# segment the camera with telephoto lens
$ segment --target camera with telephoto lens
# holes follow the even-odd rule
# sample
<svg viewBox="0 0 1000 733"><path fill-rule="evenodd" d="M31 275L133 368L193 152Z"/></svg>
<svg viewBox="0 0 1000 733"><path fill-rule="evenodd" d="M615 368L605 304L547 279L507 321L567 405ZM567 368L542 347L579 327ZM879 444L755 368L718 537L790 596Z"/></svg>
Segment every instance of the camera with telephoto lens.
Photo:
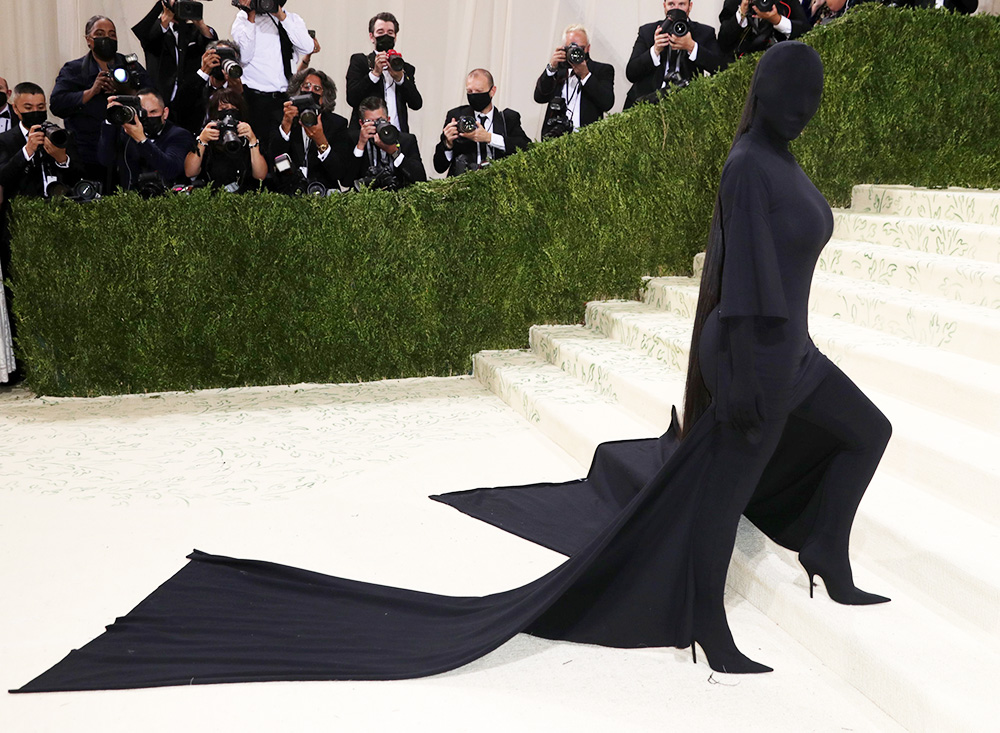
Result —
<svg viewBox="0 0 1000 733"><path fill-rule="evenodd" d="M394 50L388 50L386 53L389 66L392 70L398 72L404 70L404 60L402 54Z"/></svg>
<svg viewBox="0 0 1000 733"><path fill-rule="evenodd" d="M366 176L355 181L354 186L354 190L359 192L366 188L390 191L395 191L401 188L399 180L395 174L395 168L390 164L375 166L370 167Z"/></svg>
<svg viewBox="0 0 1000 733"><path fill-rule="evenodd" d="M302 125L308 127L313 127L319 123L319 117L320 109L315 99L312 94L302 94L290 98L290 102L299 110L299 120Z"/></svg>
<svg viewBox="0 0 1000 733"><path fill-rule="evenodd" d="M279 8L279 0L249 0L246 7L238 0L232 0L232 6L251 12L266 14L278 13Z"/></svg>
<svg viewBox="0 0 1000 733"><path fill-rule="evenodd" d="M376 133L384 144L390 146L399 144L400 132L390 121L380 118L375 120Z"/></svg>
<svg viewBox="0 0 1000 733"><path fill-rule="evenodd" d="M144 199L148 199L166 194L168 190L159 173L155 171L148 171L139 175L136 184L135 189L140 196Z"/></svg>
<svg viewBox="0 0 1000 733"><path fill-rule="evenodd" d="M219 57L221 62L219 66L212 69L212 76L221 81L227 78L237 79L242 77L243 73L243 69L238 60L236 50L228 46L222 45L217 45L214 50Z"/></svg>
<svg viewBox="0 0 1000 733"><path fill-rule="evenodd" d="M470 133L475 132L478 126L475 117L468 115L463 115L456 120L457 124L457 128L460 133Z"/></svg>
<svg viewBox="0 0 1000 733"><path fill-rule="evenodd" d="M573 121L569 118L567 105L565 99L561 97L556 97L549 102L549 115L544 124L541 136L543 140L553 139L569 133L573 132L574 128Z"/></svg>
<svg viewBox="0 0 1000 733"><path fill-rule="evenodd" d="M756 9L762 13L766 13L771 12L774 8L775 4L775 0L752 0L752 4Z"/></svg>
<svg viewBox="0 0 1000 733"><path fill-rule="evenodd" d="M40 127L45 136L56 148L65 149L68 143L69 138L67 132L56 124L47 120L41 124Z"/></svg>
<svg viewBox="0 0 1000 733"><path fill-rule="evenodd" d="M690 22L686 12L677 8L672 8L666 15L666 19L661 25L661 31L676 37L682 37L687 35L690 31Z"/></svg>
<svg viewBox="0 0 1000 733"><path fill-rule="evenodd" d="M131 123L146 116L145 111L138 96L120 95L115 97L115 101L121 106L112 106L107 109L106 114L106 118L109 123L120 125Z"/></svg>
<svg viewBox="0 0 1000 733"><path fill-rule="evenodd" d="M238 132L239 121L232 114L226 114L216 122L216 128L220 134L219 140L224 149L229 153L235 153L239 151L243 148L243 141Z"/></svg>
<svg viewBox="0 0 1000 733"><path fill-rule="evenodd" d="M130 54L124 57L125 65L112 68L108 72L118 88L122 90L128 89L137 90L140 85L138 74L139 66L137 54Z"/></svg>
<svg viewBox="0 0 1000 733"><path fill-rule="evenodd" d="M566 61L560 63L558 68L563 69L568 69L572 65L578 65L582 63L586 60L586 52L584 48L575 43L563 47L566 55Z"/></svg>

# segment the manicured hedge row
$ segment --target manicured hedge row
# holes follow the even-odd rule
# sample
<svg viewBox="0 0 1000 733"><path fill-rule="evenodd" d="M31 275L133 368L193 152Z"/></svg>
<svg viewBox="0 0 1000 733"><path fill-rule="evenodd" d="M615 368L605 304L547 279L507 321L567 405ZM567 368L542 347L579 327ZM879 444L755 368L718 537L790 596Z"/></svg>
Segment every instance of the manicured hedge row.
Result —
<svg viewBox="0 0 1000 733"><path fill-rule="evenodd" d="M17 309L31 388L51 395L86 395L311 381L342 381L465 373L476 350L524 346L531 323L579 321L586 299L635 296L643 274L690 272L691 257L703 248L718 180L755 61L747 58L714 78L699 81L658 106L644 105L555 142L540 144L481 173L422 185L398 194L374 192L325 199L200 194L143 201L134 196L110 197L90 206L17 201L13 223ZM826 64L827 84L822 111L793 148L807 171L835 206L848 204L851 185L862 182L993 187L1000 185L1000 24L997 19L866 6L836 23L812 32L804 39L819 50Z"/></svg>

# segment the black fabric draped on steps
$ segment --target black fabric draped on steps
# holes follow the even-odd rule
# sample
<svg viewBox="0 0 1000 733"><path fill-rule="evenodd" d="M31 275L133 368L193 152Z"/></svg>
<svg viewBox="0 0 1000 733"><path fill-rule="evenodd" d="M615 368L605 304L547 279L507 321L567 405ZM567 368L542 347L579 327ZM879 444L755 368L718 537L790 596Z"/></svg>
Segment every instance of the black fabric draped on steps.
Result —
<svg viewBox="0 0 1000 733"><path fill-rule="evenodd" d="M689 544L686 531L701 482L712 457L706 454L718 425L709 411L680 447L675 424L662 438L605 443L598 448L587 479L565 483L460 492L434 498L510 532L570 556L561 566L526 586L484 597L450 597L365 583L270 563L216 556L194 551L188 564L100 636L15 692L117 689L180 685L290 680L397 679L425 676L453 669L489 653L519 632L617 647L686 646L691 642ZM808 528L811 491L834 444L802 423L790 424L747 514L776 538L792 548Z"/></svg>

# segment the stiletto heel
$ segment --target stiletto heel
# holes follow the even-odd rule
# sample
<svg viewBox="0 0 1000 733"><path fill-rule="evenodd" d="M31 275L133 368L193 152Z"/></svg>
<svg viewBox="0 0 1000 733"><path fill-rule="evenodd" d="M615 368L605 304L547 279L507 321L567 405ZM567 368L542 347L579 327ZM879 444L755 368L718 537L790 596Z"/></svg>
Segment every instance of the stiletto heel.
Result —
<svg viewBox="0 0 1000 733"><path fill-rule="evenodd" d="M735 646L725 653L717 649L711 655L703 643L692 640L691 646L693 663L697 664L696 645L701 644L704 655L711 669L717 672L732 674L751 674L772 672L773 668L756 662L742 654Z"/></svg>
<svg viewBox="0 0 1000 733"><path fill-rule="evenodd" d="M830 598L838 603L846 605L870 605L888 602L890 598L860 590L854 584L849 559L838 567L828 559L829 555L818 553L808 546L799 551L799 561L807 574L809 582L810 599L814 596L815 576L819 576L823 581Z"/></svg>

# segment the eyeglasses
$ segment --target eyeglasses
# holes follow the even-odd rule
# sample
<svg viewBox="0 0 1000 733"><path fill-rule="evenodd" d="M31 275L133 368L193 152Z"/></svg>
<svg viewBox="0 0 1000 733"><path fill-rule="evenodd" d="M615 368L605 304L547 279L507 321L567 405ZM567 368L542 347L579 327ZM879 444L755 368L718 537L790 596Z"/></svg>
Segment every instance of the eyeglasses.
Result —
<svg viewBox="0 0 1000 733"><path fill-rule="evenodd" d="M301 91L306 92L313 92L322 93L324 90L321 85L315 85L308 82L304 82L300 87Z"/></svg>

